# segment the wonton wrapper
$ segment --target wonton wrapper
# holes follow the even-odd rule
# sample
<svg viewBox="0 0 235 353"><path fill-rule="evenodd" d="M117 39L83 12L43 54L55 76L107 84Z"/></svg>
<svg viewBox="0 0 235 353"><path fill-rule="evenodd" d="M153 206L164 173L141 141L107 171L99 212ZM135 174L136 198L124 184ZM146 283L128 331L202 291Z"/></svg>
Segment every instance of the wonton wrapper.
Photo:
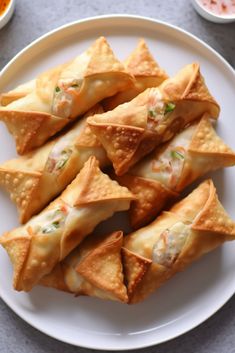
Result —
<svg viewBox="0 0 235 353"><path fill-rule="evenodd" d="M188 196L173 206L169 212L164 212L151 224L125 237L124 244L125 248L147 259L152 262L148 270L139 282L135 288L132 288L132 295L129 294L129 302L135 303L143 300L176 273L183 270L203 255L211 251L226 241L235 240L235 224L223 208L218 199L212 180L207 180L202 183ZM131 274L131 267L129 271ZM127 284L129 280L127 277Z"/></svg>
<svg viewBox="0 0 235 353"><path fill-rule="evenodd" d="M19 158L8 161L0 166L0 185L4 186L9 192L12 200L16 203L19 214L20 222L25 223L34 215L40 211L70 183L76 176L90 156L94 156L99 160L101 168L109 164L105 151L96 137L90 130L86 122L86 117L97 112L102 112L101 106L97 105L81 120L76 123L68 132L39 148Z"/></svg>
<svg viewBox="0 0 235 353"><path fill-rule="evenodd" d="M120 230L104 237L91 235L82 242L79 247L72 252L72 253L56 266L52 272L43 278L39 283L45 286L51 287L78 295L85 295L98 297L102 299L106 299L117 300L125 303L128 301L127 292L124 282L124 280L121 249L123 244L123 234ZM136 257L138 260L138 255Z"/></svg>
<svg viewBox="0 0 235 353"><path fill-rule="evenodd" d="M161 69L151 54L146 43L144 39L140 39L138 45L130 55L124 62L124 67L125 65L127 71L135 77L135 81L133 84L133 88L130 87L129 89L118 93L113 97L108 98L103 101L102 104L106 110L111 110L123 103L131 100L146 89L150 87L155 87L159 86L162 82L168 78L168 76L163 69Z"/></svg>
<svg viewBox="0 0 235 353"><path fill-rule="evenodd" d="M76 118L87 111L101 100L127 88L132 85L133 77L127 73L123 65L115 57L109 45L104 37L100 37L89 49L68 63L57 67L46 72L40 75L36 78L35 89L25 96L20 99L16 99L9 104L0 108L0 118L7 126L10 132L15 137L17 150L19 154L23 154L36 147L40 146L50 137L59 131L72 120Z"/></svg>
<svg viewBox="0 0 235 353"><path fill-rule="evenodd" d="M5 106L9 104L14 101L24 97L30 93L35 89L36 79L29 81L26 83L20 85L14 89L9 91L10 92L0 94L0 106Z"/></svg>
<svg viewBox="0 0 235 353"><path fill-rule="evenodd" d="M219 137L214 130L208 115L206 113L201 119L181 132L163 146L158 148L152 153L129 170L128 174L116 178L121 185L124 185L135 194L138 200L132 202L130 210L129 210L132 227L137 228L146 224L154 218L164 207L169 200L179 195L182 190L191 183L208 172L221 168L235 165L235 153Z"/></svg>
<svg viewBox="0 0 235 353"><path fill-rule="evenodd" d="M212 118L217 118L219 114L219 107L209 92L200 73L199 65L194 63L183 68L175 77L167 79L158 88L150 88L146 90L131 101L123 104L111 111L88 118L88 122L92 130L97 136L106 150L109 158L112 162L117 175L121 175L127 172L130 167L160 144L169 140L187 124L200 117L207 111Z"/></svg>
<svg viewBox="0 0 235 353"><path fill-rule="evenodd" d="M117 231L107 236L91 235L84 240L74 251L54 268L51 273L41 279L40 284L60 290L72 293L76 295L85 295L98 297L102 299L118 300L125 303L128 302L127 290L125 284L124 275L127 275L130 280L128 290L131 291L132 286L135 287L152 262L146 259L125 249L121 249L123 244L123 235L122 231ZM122 251L125 251L125 263L128 263L131 268L131 276L123 273L123 256Z"/></svg>
<svg viewBox="0 0 235 353"><path fill-rule="evenodd" d="M44 210L38 215L32 218L29 222L22 226L4 234L0 239L0 243L7 251L12 261L14 270L13 281L14 289L28 291L45 275L51 272L54 267L58 262L63 260L100 222L112 216L114 212L119 211L127 210L133 197L127 188L119 186L117 182L112 180L100 171L98 162L94 157L90 157L81 171L65 191Z"/></svg>

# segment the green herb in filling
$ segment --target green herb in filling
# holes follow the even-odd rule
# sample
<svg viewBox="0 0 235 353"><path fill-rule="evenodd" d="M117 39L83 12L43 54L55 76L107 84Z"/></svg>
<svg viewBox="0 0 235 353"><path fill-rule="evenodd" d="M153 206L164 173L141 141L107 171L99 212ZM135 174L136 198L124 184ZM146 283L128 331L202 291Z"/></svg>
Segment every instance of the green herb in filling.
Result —
<svg viewBox="0 0 235 353"><path fill-rule="evenodd" d="M42 229L42 233L45 234L51 233L55 231L55 230L59 228L59 221L54 221L53 223L47 226L46 226Z"/></svg>
<svg viewBox="0 0 235 353"><path fill-rule="evenodd" d="M57 171L58 169L62 169L67 162L68 160L68 158L64 159L63 159L58 162L56 167Z"/></svg>
<svg viewBox="0 0 235 353"><path fill-rule="evenodd" d="M72 152L71 150L65 151L67 150L63 150L61 153L61 155L62 155L60 160L57 162L56 167L57 170L62 169L65 165L69 159Z"/></svg>
<svg viewBox="0 0 235 353"><path fill-rule="evenodd" d="M165 107L164 115L165 114L166 114L173 111L175 109L176 105L173 103L167 103Z"/></svg>
<svg viewBox="0 0 235 353"><path fill-rule="evenodd" d="M57 85L55 88L55 92L60 92L60 89Z"/></svg>
<svg viewBox="0 0 235 353"><path fill-rule="evenodd" d="M152 117L156 117L157 114L154 110L150 109L149 110L149 116Z"/></svg>
<svg viewBox="0 0 235 353"><path fill-rule="evenodd" d="M61 207L59 207L55 209L54 215L56 216L60 214L61 214Z"/></svg>
<svg viewBox="0 0 235 353"><path fill-rule="evenodd" d="M180 159L183 160L184 159L184 155L177 151L173 150L172 152L171 150L171 157L174 158Z"/></svg>

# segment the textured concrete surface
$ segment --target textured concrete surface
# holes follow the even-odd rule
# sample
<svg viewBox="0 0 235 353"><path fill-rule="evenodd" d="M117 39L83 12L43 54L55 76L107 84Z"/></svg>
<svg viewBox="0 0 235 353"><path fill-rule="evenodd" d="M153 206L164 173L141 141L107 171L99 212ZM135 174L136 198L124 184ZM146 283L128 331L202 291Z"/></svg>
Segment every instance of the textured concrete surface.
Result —
<svg viewBox="0 0 235 353"><path fill-rule="evenodd" d="M186 29L205 41L220 53L235 67L235 24L223 25L218 25L207 22L197 15L191 5L189 0L170 0L166 1L158 0L121 0L117 1L111 0L86 0L43 0L37 1L17 0L15 15L7 26L0 31L0 69L20 50L33 40L50 30L71 21L91 16L113 13L138 14L163 20ZM235 353L235 298L233 298L215 315L197 328L186 334L174 340L156 347L140 350L145 353L203 353ZM19 318L0 300L0 353L7 353L62 353L89 352L89 350L74 347L61 343L46 336L31 327Z"/></svg>

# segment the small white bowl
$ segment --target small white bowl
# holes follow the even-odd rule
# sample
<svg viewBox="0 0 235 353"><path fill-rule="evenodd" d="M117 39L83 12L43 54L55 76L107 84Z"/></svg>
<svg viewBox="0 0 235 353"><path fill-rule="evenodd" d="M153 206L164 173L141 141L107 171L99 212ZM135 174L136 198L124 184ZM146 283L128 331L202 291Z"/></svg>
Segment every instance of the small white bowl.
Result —
<svg viewBox="0 0 235 353"><path fill-rule="evenodd" d="M10 2L6 10L0 17L0 29L4 27L8 22L11 18L14 12L15 6L15 0L10 0Z"/></svg>
<svg viewBox="0 0 235 353"><path fill-rule="evenodd" d="M235 21L235 14L229 15L217 15L208 10L197 0L192 0L192 3L195 9L201 16L207 20L211 21L211 22L223 24L233 22Z"/></svg>

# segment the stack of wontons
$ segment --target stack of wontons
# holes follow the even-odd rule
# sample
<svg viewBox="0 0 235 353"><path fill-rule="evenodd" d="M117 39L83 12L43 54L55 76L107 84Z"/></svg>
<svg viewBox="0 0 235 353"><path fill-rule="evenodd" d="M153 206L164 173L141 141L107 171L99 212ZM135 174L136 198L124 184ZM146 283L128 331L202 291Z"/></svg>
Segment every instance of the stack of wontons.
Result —
<svg viewBox="0 0 235 353"><path fill-rule="evenodd" d="M3 234L0 238L0 242L7 252L13 265L13 285L16 290L29 291L38 284L79 295L86 295L129 303L135 303L143 300L176 273L183 270L195 260L227 241L235 240L235 224L219 201L212 180L206 180L180 202L176 200L187 186L208 172L235 165L235 154L215 132L212 121L219 117L220 107L208 90L198 64L194 63L187 65L170 78L159 66L151 54L144 40L140 40L132 54L122 63L118 60L104 37L100 37L86 51L70 61L40 74L34 79L0 95L0 120L4 122L15 140L17 151L21 156L0 165L0 183L9 193L18 210L21 226ZM107 235L94 233L95 226L120 211L128 211L133 233L124 235L122 229Z"/></svg>

